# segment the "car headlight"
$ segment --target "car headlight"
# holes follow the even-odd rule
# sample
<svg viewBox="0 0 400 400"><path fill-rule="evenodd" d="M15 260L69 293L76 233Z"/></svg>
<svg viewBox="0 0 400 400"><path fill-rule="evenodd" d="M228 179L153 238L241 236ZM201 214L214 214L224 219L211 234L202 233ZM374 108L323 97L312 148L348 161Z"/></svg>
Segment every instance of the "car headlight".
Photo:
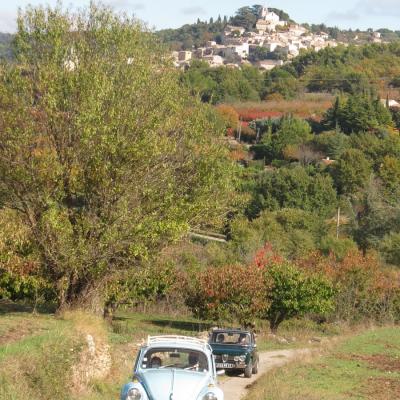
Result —
<svg viewBox="0 0 400 400"><path fill-rule="evenodd" d="M212 392L208 392L208 394L207 392L203 398L203 400L218 400L217 395Z"/></svg>
<svg viewBox="0 0 400 400"><path fill-rule="evenodd" d="M244 355L240 355L242 356L236 356L234 357L234 361L239 362L237 361L244 362L246 360L246 356Z"/></svg>
<svg viewBox="0 0 400 400"><path fill-rule="evenodd" d="M142 396L139 390L140 389L134 388L129 389L129 390L127 394L126 400L138 400L142 398Z"/></svg>

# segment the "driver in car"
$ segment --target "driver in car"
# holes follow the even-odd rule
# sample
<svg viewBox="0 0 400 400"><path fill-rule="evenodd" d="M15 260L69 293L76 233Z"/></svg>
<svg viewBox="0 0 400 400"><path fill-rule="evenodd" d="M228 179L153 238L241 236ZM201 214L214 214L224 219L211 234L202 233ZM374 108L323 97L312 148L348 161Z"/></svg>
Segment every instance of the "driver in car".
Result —
<svg viewBox="0 0 400 400"><path fill-rule="evenodd" d="M189 366L185 369L191 370L198 371L207 371L207 361L203 355L194 352L190 352L188 358L188 362Z"/></svg>
<svg viewBox="0 0 400 400"><path fill-rule="evenodd" d="M198 370L199 365L199 361L198 354L194 352L190 352L188 358L188 366L186 369L194 370Z"/></svg>
<svg viewBox="0 0 400 400"><path fill-rule="evenodd" d="M150 361L149 367L152 368L160 368L162 364L161 358L156 356L153 356Z"/></svg>

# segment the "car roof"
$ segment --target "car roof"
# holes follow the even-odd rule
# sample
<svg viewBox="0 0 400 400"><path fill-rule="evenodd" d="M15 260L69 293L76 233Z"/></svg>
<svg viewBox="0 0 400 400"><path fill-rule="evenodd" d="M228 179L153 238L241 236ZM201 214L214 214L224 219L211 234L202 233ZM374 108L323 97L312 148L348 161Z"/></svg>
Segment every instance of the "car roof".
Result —
<svg viewBox="0 0 400 400"><path fill-rule="evenodd" d="M162 335L160 336L149 336L146 343L144 343L142 347L147 348L160 348L158 347L166 348L170 347L175 348L183 348L196 350L206 352L210 352L211 348L206 340L186 336L170 335Z"/></svg>
<svg viewBox="0 0 400 400"><path fill-rule="evenodd" d="M211 333L246 333L252 333L248 330L236 329L215 329L211 331L213 332Z"/></svg>

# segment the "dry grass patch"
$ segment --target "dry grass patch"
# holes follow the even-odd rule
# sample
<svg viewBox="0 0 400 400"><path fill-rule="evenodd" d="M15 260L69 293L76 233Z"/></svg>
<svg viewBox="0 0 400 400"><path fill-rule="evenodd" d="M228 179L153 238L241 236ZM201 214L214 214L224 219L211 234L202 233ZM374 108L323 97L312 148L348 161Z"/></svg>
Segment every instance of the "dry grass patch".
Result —
<svg viewBox="0 0 400 400"><path fill-rule="evenodd" d="M391 357L382 354L368 355L352 354L348 355L342 354L338 356L343 359L351 360L356 361L367 363L371 369L379 370L391 373L394 372L400 372L400 361L399 357Z"/></svg>
<svg viewBox="0 0 400 400"><path fill-rule="evenodd" d="M301 360L288 366L276 370L263 376L250 391L245 400L306 400L314 399L323 400L349 400L353 399L366 400L390 400L399 398L400 368L400 355L399 351L400 339L398 327L389 327L387 328L376 328L343 338L336 343L329 342L335 348L331 349L324 344L322 357L309 360Z"/></svg>
<svg viewBox="0 0 400 400"><path fill-rule="evenodd" d="M368 383L361 389L366 399L371 400L391 400L400 399L400 379L396 378L372 378L368 379Z"/></svg>
<svg viewBox="0 0 400 400"><path fill-rule="evenodd" d="M321 117L332 104L335 98L329 94L313 94L305 94L300 99L286 100L279 100L259 102L243 102L231 104L242 117L247 117L246 116L258 118L278 117L288 113L305 118L312 117L316 118Z"/></svg>

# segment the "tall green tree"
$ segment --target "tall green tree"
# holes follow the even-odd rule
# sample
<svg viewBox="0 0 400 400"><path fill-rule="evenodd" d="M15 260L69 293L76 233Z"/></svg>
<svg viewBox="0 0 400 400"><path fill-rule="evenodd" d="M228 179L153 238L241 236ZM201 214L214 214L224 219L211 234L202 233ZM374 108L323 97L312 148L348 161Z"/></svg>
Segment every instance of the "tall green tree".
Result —
<svg viewBox="0 0 400 400"><path fill-rule="evenodd" d="M257 5L252 6L247 6L239 8L236 12L236 14L230 21L231 25L240 26L246 28L246 30L253 30L254 27L258 18L259 12L261 6Z"/></svg>
<svg viewBox="0 0 400 400"><path fill-rule="evenodd" d="M381 103L379 99L374 98L369 95L350 95L346 101L340 101L337 99L332 108L327 111L324 123L330 128L335 128L339 127L341 131L347 134L371 131L377 131L379 128L392 127L393 123L390 111L385 108Z"/></svg>
<svg viewBox="0 0 400 400"><path fill-rule="evenodd" d="M109 8L92 4L88 9L75 14L60 8L28 8L18 17L18 31L15 42L16 63L4 65L0 77L0 197L2 206L16 211L30 233L30 237L43 265L43 272L56 286L60 307L67 305L101 305L104 284L117 274L135 267L165 244L178 238L191 228L205 222L217 222L216 216L224 213L224 193L228 190L229 168L226 163L225 150L216 131L214 112L191 97L179 84L179 77L157 41L137 21L114 14Z"/></svg>
<svg viewBox="0 0 400 400"><path fill-rule="evenodd" d="M337 188L340 194L346 194L350 195L355 193L366 185L371 175L372 171L371 164L360 150L356 149L349 149L343 153L339 160L336 161L331 168L332 175Z"/></svg>

